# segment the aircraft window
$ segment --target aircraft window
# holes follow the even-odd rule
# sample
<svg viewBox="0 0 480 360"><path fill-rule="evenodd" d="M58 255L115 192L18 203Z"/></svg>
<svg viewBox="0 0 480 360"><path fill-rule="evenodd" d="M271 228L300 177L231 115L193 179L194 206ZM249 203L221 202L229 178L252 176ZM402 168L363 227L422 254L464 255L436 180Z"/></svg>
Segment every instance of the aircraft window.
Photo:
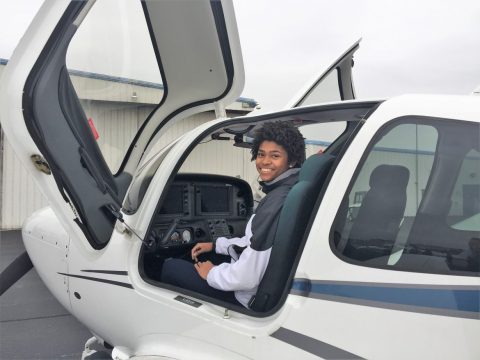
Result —
<svg viewBox="0 0 480 360"><path fill-rule="evenodd" d="M480 231L480 186L479 182L480 174L480 154L478 150L473 149L468 152L463 161L461 169L451 197L451 207L448 215L447 220L451 227L458 230Z"/></svg>
<svg viewBox="0 0 480 360"><path fill-rule="evenodd" d="M163 96L163 83L145 18L140 2L109 0L102 0L96 2L80 25L69 46L66 59L71 80L104 158L112 172L117 171L130 144L142 123L160 102Z"/></svg>
<svg viewBox="0 0 480 360"><path fill-rule="evenodd" d="M328 102L338 101L342 100L340 92L340 88L338 76L338 70L336 69L331 72L308 93L298 106L303 106L316 104Z"/></svg>
<svg viewBox="0 0 480 360"><path fill-rule="evenodd" d="M440 120L411 119L385 128L364 158L336 217L332 233L331 246L340 258L358 265L408 271L460 275L471 275L480 271L480 178L478 144L479 128L478 124Z"/></svg>
<svg viewBox="0 0 480 360"><path fill-rule="evenodd" d="M152 156L149 160L144 162L137 170L134 176L133 180L129 189L123 205L124 210L128 213L132 213L136 212L144 197L151 181L155 173L169 152L178 140L175 140Z"/></svg>
<svg viewBox="0 0 480 360"><path fill-rule="evenodd" d="M340 121L338 122L333 122L312 124L301 126L299 129L302 134L305 138L306 148L306 157L319 152L324 150L344 132L346 128L346 121Z"/></svg>

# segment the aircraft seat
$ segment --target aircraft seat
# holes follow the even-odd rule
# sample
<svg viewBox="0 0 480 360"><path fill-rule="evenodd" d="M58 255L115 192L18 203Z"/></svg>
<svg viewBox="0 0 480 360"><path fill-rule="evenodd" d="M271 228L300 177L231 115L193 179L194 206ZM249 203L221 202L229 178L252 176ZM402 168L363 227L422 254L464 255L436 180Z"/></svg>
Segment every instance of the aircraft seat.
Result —
<svg viewBox="0 0 480 360"><path fill-rule="evenodd" d="M278 304L285 288L282 284L292 281L289 277L305 232L306 227L312 214L313 208L334 161L335 157L327 154L314 154L305 161L300 171L298 183L294 185L286 197L280 216L268 265L256 294L248 304L253 311L264 312L271 310Z"/></svg>
<svg viewBox="0 0 480 360"><path fill-rule="evenodd" d="M370 176L369 183L370 188L366 194L359 209L358 214L355 219L350 232L348 243L344 251L344 255L359 260L368 260L374 257L379 257L383 255L389 255L392 249L399 230L400 224L405 212L407 196L406 191L410 173L406 167L399 165L388 165L384 164L376 167L372 172ZM374 252L374 247L378 248L378 252Z"/></svg>

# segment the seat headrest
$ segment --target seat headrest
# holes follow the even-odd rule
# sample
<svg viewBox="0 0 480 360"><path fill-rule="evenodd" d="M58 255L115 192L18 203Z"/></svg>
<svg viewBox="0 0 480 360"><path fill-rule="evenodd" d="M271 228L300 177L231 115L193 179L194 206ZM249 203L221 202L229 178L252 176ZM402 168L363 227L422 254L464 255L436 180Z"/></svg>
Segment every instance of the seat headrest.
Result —
<svg viewBox="0 0 480 360"><path fill-rule="evenodd" d="M303 164L300 171L299 176L299 181L312 181L319 178L325 170L329 169L335 158L334 156L326 154L314 154L309 157Z"/></svg>
<svg viewBox="0 0 480 360"><path fill-rule="evenodd" d="M409 171L406 167L398 165L387 165L383 164L376 167L372 172L370 176L369 182L370 188L385 187L385 188L399 186L406 187L409 179Z"/></svg>

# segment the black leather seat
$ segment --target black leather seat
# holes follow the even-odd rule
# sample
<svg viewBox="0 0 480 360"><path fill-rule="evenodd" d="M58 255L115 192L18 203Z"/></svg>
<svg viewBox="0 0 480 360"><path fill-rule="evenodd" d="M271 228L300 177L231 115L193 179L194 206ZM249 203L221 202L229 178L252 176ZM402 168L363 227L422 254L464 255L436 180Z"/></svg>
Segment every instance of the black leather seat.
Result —
<svg viewBox="0 0 480 360"><path fill-rule="evenodd" d="M358 214L353 223L344 252L344 255L357 260L367 260L378 257L389 255L391 251L398 233L400 224L405 212L407 196L406 191L409 178L409 171L406 167L398 165L384 165L377 166L370 175L369 184L370 188L365 196L359 209Z"/></svg>
<svg viewBox="0 0 480 360"><path fill-rule="evenodd" d="M293 186L286 198L281 212L269 262L264 276L254 297L249 305L253 311L266 312L274 308L279 302L289 280L293 265L303 238L306 227L312 214L313 208L334 161L334 157L326 154L316 154L309 157L304 163L299 174L299 182Z"/></svg>

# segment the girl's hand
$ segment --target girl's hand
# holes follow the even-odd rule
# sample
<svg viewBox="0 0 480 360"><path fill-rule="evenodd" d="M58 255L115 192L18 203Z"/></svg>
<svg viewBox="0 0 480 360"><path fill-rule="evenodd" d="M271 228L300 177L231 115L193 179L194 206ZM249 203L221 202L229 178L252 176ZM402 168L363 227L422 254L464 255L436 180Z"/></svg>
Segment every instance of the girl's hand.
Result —
<svg viewBox="0 0 480 360"><path fill-rule="evenodd" d="M198 243L192 248L191 253L192 259L196 262L198 262L198 256L203 253L212 251L213 249L213 243Z"/></svg>
<svg viewBox="0 0 480 360"><path fill-rule="evenodd" d="M210 261L205 261L207 262L198 262L193 265L202 279L206 280L209 272L214 266Z"/></svg>

